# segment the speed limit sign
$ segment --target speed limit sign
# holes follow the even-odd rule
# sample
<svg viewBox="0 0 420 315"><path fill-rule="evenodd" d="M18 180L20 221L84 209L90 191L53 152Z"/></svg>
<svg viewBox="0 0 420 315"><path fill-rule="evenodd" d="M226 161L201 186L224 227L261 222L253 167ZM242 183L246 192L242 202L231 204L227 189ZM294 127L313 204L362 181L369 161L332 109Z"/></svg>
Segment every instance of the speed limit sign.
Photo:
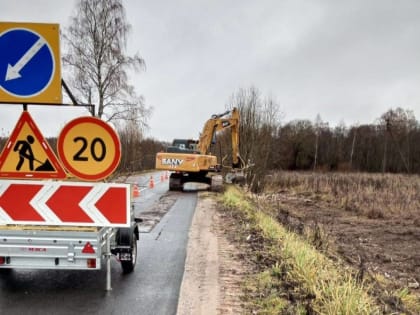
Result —
<svg viewBox="0 0 420 315"><path fill-rule="evenodd" d="M107 123L96 117L87 116L77 118L66 124L60 133L57 144L57 149L59 157L63 164L71 174L81 179L92 181L100 180L105 178L112 174L119 164L121 157L121 151L119 137L113 128Z"/></svg>

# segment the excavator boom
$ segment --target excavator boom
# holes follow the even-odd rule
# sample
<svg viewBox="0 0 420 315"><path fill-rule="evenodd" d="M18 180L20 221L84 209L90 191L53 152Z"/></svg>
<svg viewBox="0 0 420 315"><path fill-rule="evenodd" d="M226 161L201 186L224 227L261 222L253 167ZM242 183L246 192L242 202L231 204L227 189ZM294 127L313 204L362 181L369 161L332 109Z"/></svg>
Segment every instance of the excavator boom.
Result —
<svg viewBox="0 0 420 315"><path fill-rule="evenodd" d="M231 128L232 148L232 157L234 165L239 165L239 112L236 107L230 111L226 111L225 113L217 115L213 115L205 124L202 131L198 144L198 148L201 154L208 154L216 132L221 131L227 128Z"/></svg>

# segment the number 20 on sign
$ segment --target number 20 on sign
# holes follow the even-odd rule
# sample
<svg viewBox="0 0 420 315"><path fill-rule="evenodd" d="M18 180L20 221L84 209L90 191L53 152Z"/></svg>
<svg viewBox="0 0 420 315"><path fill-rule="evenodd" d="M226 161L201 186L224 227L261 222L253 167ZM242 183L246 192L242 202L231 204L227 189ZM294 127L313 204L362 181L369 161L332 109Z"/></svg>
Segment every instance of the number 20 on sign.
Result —
<svg viewBox="0 0 420 315"><path fill-rule="evenodd" d="M121 157L121 153L119 137L115 131L110 125L98 118L88 116L74 119L65 125L58 138L57 147L58 154L63 164L70 173L79 178L85 180L94 181L103 179L112 174L119 164Z"/></svg>

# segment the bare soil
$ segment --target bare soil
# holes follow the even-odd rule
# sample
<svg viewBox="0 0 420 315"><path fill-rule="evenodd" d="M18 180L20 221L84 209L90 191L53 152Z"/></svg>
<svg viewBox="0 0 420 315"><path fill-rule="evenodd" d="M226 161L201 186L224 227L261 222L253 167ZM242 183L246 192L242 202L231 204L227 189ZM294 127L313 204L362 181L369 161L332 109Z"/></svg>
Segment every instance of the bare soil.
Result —
<svg viewBox="0 0 420 315"><path fill-rule="evenodd" d="M420 210L414 217L406 218L391 214L385 219L381 217L375 218L363 216L357 213L337 208L334 204L320 200L312 199L303 196L291 195L284 191L271 196L271 201L278 206L278 220L295 232L301 233L305 227L309 227L313 232L320 228L322 232L314 242L321 248L330 247L349 264L359 268L360 273L380 274L390 282L393 289L408 287L420 293L419 289L420 277Z"/></svg>

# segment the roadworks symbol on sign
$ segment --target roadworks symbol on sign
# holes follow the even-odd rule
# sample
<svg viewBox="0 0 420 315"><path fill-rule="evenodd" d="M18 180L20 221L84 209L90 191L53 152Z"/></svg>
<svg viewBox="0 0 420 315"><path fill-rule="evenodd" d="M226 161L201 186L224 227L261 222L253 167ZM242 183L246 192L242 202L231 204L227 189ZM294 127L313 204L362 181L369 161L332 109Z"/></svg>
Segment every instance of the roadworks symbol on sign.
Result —
<svg viewBox="0 0 420 315"><path fill-rule="evenodd" d="M44 138L28 112L24 111L4 148L0 156L0 177L13 178L53 178L62 179L67 177L67 176L62 166L52 150Z"/></svg>

